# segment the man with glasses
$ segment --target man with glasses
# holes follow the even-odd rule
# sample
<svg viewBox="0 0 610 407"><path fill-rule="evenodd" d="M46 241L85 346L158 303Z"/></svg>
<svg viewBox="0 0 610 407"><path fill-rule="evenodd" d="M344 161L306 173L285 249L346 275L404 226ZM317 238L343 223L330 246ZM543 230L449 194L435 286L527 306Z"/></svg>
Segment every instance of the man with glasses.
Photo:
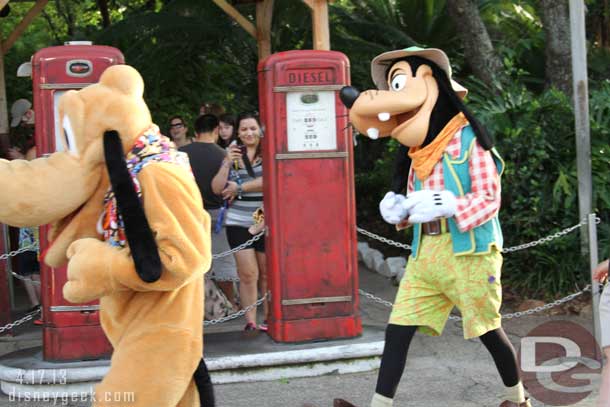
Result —
<svg viewBox="0 0 610 407"><path fill-rule="evenodd" d="M169 124L169 129L170 137L178 149L179 148L189 144L193 141L188 135L188 128L185 123L182 117L178 115L170 117Z"/></svg>

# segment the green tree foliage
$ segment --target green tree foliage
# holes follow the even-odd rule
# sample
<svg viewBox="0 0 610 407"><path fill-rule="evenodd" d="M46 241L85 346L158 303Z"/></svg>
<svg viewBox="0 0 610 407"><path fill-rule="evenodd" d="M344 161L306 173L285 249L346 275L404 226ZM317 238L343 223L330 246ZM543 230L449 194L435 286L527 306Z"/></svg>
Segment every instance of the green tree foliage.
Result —
<svg viewBox="0 0 610 407"><path fill-rule="evenodd" d="M235 110L251 109L257 105L256 82L256 46L247 33L230 20L226 14L211 2L178 2L174 1L157 12L140 12L115 24L98 37L99 42L115 46L122 50L128 62L140 71L146 82L146 98L154 117L163 125L172 114L183 114L192 122L202 102L214 102Z"/></svg>
<svg viewBox="0 0 610 407"><path fill-rule="evenodd" d="M573 112L570 102L562 92L551 90L536 94L515 80L495 97L484 91L470 97L470 105L495 137L497 147L508 163L503 178L502 210L501 217L506 245L511 246L535 240L575 224L579 222ZM575 284L583 285L588 279L588 269L584 260L579 254L580 250L578 232L538 247L506 255L505 276L512 286L538 295L545 294L564 293L573 289ZM596 103L610 96L608 83L593 89L591 98L592 126L592 158L595 190L593 206L607 225L610 193L610 180L608 148L607 104ZM602 252L608 254L608 231L605 225L601 230Z"/></svg>

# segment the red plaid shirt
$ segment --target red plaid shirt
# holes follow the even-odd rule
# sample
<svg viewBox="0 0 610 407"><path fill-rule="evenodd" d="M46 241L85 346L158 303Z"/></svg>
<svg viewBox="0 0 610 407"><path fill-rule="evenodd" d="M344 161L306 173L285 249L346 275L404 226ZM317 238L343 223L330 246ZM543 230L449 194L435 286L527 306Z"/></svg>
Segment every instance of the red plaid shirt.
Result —
<svg viewBox="0 0 610 407"><path fill-rule="evenodd" d="M496 215L500 207L501 199L501 187L499 174L491 153L483 149L476 139L469 158L469 171L471 178L472 190L464 196L457 198L457 209L454 217L460 231L464 232L472 229L484 223ZM422 182L422 189L440 191L445 189L444 182L442 161L439 161L434 167L430 175ZM458 158L461 150L461 129L454 136L444 151L453 158ZM412 167L410 171L407 193L414 192L414 172Z"/></svg>

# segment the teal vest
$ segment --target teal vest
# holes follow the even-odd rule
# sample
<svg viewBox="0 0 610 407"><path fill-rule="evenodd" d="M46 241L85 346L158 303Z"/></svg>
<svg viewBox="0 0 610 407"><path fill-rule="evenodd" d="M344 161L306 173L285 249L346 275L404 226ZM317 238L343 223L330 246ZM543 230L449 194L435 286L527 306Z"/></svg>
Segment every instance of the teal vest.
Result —
<svg viewBox="0 0 610 407"><path fill-rule="evenodd" d="M497 214L493 218L469 231L461 232L453 218L448 219L449 230L452 238L453 249L455 256L490 253L492 246L502 249L503 237ZM471 192L471 181L469 171L468 159L471 153L476 138L470 124L462 129L461 138L461 149L459 157L454 159L445 152L442 159L445 189L452 191L457 198ZM412 257L416 259L421 239L421 224L415 224L412 246ZM505 164L494 147L491 151L499 174L502 174ZM414 180L414 191L422 190L422 182L415 175Z"/></svg>

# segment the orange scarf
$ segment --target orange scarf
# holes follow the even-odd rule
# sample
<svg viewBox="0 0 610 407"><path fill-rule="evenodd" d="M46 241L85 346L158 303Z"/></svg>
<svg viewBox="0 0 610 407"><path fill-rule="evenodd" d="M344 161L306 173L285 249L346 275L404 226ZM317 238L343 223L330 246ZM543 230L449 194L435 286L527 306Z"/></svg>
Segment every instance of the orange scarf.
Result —
<svg viewBox="0 0 610 407"><path fill-rule="evenodd" d="M424 181L429 176L437 162L439 161L448 144L458 130L468 124L467 118L461 112L452 118L430 144L423 148L417 147L411 147L408 154L412 161L411 165L417 176L420 181Z"/></svg>

